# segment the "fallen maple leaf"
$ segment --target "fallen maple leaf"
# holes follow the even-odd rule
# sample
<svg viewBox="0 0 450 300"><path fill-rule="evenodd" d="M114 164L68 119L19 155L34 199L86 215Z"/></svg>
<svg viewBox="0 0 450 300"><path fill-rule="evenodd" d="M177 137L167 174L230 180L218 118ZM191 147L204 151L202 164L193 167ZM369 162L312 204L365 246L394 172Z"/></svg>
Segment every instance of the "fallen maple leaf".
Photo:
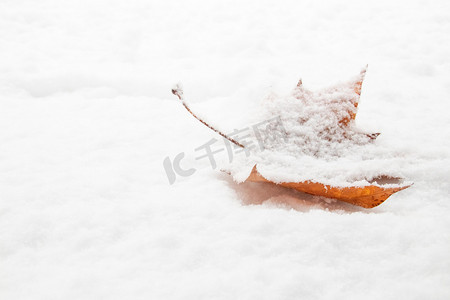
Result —
<svg viewBox="0 0 450 300"><path fill-rule="evenodd" d="M369 149L365 146L372 143L379 133L368 134L360 131L354 126L362 85L366 72L365 67L356 78L346 83L315 92L305 89L301 79L290 96L285 98L268 97L266 104L270 116L279 115L289 130L277 132L284 137L287 143L279 142L272 142L264 147L266 152L257 154L259 162L252 164L251 171L243 177L239 172L229 172L236 181L266 182L301 191L309 194L336 199L367 208L372 208L382 203L393 194L412 185L399 178L391 175L379 174L368 179L359 177L351 182L352 172L343 169L341 173L345 173L346 177L339 173L343 163L333 165L331 162L348 157L356 156L352 149L357 149L363 152ZM233 143L240 147L245 148L243 144L221 132L197 117L190 109L184 100L182 89L178 86L171 91L181 100L184 106L195 118ZM333 168L334 174L324 178L322 169L323 161ZM351 166L360 166L371 159L361 159L351 161L343 161ZM303 165L294 164L303 157L314 162L308 165L309 169ZM346 178L344 180L332 180L330 176ZM308 176L307 173L312 174L308 180L297 180ZM285 157L291 158L290 163L286 163ZM299 170L304 174L298 175ZM282 157L281 162L276 162Z"/></svg>

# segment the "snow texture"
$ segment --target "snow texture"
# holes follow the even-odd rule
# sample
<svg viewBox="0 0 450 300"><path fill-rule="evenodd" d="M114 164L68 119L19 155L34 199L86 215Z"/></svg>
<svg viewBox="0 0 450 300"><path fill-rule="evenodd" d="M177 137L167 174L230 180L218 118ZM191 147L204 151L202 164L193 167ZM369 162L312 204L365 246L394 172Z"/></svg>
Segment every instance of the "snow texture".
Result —
<svg viewBox="0 0 450 300"><path fill-rule="evenodd" d="M0 299L265 299L450 299L450 130L449 105L450 83L450 5L448 1L192 1L95 0L61 1L2 0L0 10ZM382 132L371 151L354 151L357 158L382 152L377 167L349 162L349 169L359 174L368 167L399 173L415 185L390 197L385 203L369 211L343 202L312 196L264 183L236 183L218 168L231 159L221 137L190 116L170 91L174 83L181 82L192 110L225 133L249 128L266 118L260 114L268 95L287 95L302 77L305 89L318 91L351 78L367 63L369 67L363 86L355 126L362 132ZM180 165L183 170L196 170L190 177L177 176L172 186L162 162L168 157L172 163L179 153L185 153ZM202 146L212 143L218 167L213 170ZM234 159L246 159L245 153L234 149Z"/></svg>
<svg viewBox="0 0 450 300"><path fill-rule="evenodd" d="M256 128L254 134L239 142L246 142L249 149L248 155L235 160L233 165L223 168L233 176L236 182L243 182L249 175L255 165L262 176L273 182L299 182L310 181L338 187L378 185L374 180L378 178L402 178L402 169L405 164L403 155L389 152L386 148L374 141L375 134L361 132L355 125L353 119L357 112L361 84L367 69L363 69L360 75L349 81L320 91L311 91L304 88L301 81L291 94L282 97L271 94L266 100L266 104L261 115L263 119ZM399 185L405 185L405 181L397 181L396 184L386 184L382 186L395 187Z"/></svg>

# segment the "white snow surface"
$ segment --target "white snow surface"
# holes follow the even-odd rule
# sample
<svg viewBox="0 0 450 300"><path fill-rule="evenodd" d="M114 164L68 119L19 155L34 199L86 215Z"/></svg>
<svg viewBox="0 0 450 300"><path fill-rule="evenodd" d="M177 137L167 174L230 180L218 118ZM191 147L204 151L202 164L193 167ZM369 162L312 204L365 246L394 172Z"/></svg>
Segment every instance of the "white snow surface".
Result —
<svg viewBox="0 0 450 300"><path fill-rule="evenodd" d="M450 99L450 2L446 1L142 1L108 1L4 0L0 2L0 299L21 299L450 299ZM264 183L235 183L230 176L218 170L229 158L220 137L189 115L170 90L174 83L183 82L185 95L194 111L225 132L249 127L260 120L259 110L268 94L286 95L301 77L308 90L318 90L349 79L369 63L355 125L365 132L382 132L375 143L393 155L381 156L379 170L398 171L415 184L370 211L338 201L312 196ZM182 168L197 170L189 177L178 176L171 185L162 162L168 157L172 160L183 151ZM199 148L215 137L218 167L214 170Z"/></svg>

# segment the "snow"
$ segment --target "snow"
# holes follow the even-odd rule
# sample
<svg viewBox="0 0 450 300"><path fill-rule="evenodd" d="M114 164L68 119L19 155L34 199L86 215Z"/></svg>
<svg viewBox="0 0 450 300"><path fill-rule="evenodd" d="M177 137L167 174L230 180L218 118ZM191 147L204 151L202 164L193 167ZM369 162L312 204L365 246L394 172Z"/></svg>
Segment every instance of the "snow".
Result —
<svg viewBox="0 0 450 300"><path fill-rule="evenodd" d="M361 84L363 80L366 68L352 80L319 91L306 90L301 83L288 95L284 97L272 94L265 100L263 111L259 113L263 119L247 139L242 134L239 142L246 143L247 155L236 160L229 166L225 168L233 177L236 182L240 183L246 180L254 166L264 178L277 183L310 181L338 187L378 185L373 179L380 178L396 178L389 187L407 186L402 179L402 170L408 161L400 152L389 151L388 146L376 142L372 136L377 134L360 131L352 119L356 116ZM416 158L410 155L410 161Z"/></svg>
<svg viewBox="0 0 450 300"><path fill-rule="evenodd" d="M450 4L445 1L224 1L6 1L0 2L0 299L399 299L448 299L450 295L450 139L449 97ZM402 175L416 184L394 195L380 206L370 210L261 183L238 184L228 175L212 169L208 159L195 159L205 153L195 150L216 137L217 161L229 159L220 137L189 115L170 90L175 83L182 81L186 98L194 111L225 132L245 128L259 121L258 112L267 94L287 94L302 77L304 86L315 91L351 77L366 63L369 67L363 86L356 124L364 132L382 132L376 142L393 153L392 160L383 162L383 167L401 167ZM180 167L196 171L169 184L163 160L185 153Z"/></svg>

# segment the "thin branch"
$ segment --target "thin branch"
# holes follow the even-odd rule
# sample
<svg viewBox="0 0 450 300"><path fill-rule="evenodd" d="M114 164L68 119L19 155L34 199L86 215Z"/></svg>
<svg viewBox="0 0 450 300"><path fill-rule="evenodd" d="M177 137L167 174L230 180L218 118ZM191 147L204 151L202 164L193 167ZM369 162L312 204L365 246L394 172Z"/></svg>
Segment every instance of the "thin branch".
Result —
<svg viewBox="0 0 450 300"><path fill-rule="evenodd" d="M188 106L186 102L184 101L183 92L182 88L178 85L173 89L172 88L172 93L178 97L181 101L183 105L189 113L203 124L209 128L222 136L231 142L240 147L245 148L244 145L243 145L225 134L218 130L213 127L195 115Z"/></svg>

